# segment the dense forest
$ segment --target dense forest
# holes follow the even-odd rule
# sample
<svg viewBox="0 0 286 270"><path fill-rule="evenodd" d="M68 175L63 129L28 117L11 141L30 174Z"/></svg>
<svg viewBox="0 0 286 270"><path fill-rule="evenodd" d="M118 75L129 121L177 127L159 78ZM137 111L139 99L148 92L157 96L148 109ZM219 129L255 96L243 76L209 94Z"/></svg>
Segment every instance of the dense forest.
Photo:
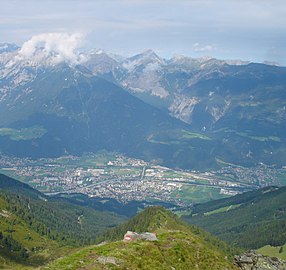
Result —
<svg viewBox="0 0 286 270"><path fill-rule="evenodd" d="M4 175L0 175L0 244L2 248L0 252L0 257L7 257L13 260L22 261L31 258L40 253L51 248L56 249L62 247L76 247L91 244L96 242L98 236L108 228L113 227L123 222L126 218L115 213L96 210L90 207L82 206L63 199L50 198L26 185Z"/></svg>
<svg viewBox="0 0 286 270"><path fill-rule="evenodd" d="M189 216L185 216L182 218L191 224L198 225L232 245L248 249L256 249L269 244L275 246L285 245L286 241L286 187L279 188L273 187L269 187L235 196L231 198L218 200L204 204L195 206L193 214Z"/></svg>

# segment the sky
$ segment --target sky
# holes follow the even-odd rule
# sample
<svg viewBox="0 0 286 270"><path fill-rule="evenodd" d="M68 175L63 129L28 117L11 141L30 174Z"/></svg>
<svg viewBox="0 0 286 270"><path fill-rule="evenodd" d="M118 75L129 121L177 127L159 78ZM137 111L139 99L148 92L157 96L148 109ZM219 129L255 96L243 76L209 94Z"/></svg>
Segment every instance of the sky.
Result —
<svg viewBox="0 0 286 270"><path fill-rule="evenodd" d="M147 49L153 49L160 57L169 58L175 55L184 55L192 57L210 56L221 59L238 59L256 62L272 61L286 66L286 0L280 0L125 0L0 0L1 7L0 14L0 42L12 42L22 46L26 42L45 42L46 36L50 45L62 48L71 44L70 39L83 49L101 48L109 52L129 56L139 53ZM65 37L69 39L68 43L63 41Z"/></svg>

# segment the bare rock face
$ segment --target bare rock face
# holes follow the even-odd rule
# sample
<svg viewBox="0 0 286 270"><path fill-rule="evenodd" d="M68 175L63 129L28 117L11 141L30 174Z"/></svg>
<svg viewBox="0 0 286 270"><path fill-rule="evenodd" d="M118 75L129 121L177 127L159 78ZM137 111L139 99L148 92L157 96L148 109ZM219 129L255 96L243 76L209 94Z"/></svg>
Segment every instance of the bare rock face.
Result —
<svg viewBox="0 0 286 270"><path fill-rule="evenodd" d="M130 231L127 231L125 235L123 240L127 242L137 240L153 241L157 241L158 240L156 234L154 233L146 232L142 233L138 233Z"/></svg>
<svg viewBox="0 0 286 270"><path fill-rule="evenodd" d="M251 250L239 256L235 256L234 261L234 265L236 265L239 269L244 270L285 270L286 268L286 261L283 261L276 257L270 257L264 256L253 251Z"/></svg>
<svg viewBox="0 0 286 270"><path fill-rule="evenodd" d="M114 257L99 256L97 259L97 263L98 262L104 265L109 264L111 264L117 266L121 263L122 263L122 261Z"/></svg>

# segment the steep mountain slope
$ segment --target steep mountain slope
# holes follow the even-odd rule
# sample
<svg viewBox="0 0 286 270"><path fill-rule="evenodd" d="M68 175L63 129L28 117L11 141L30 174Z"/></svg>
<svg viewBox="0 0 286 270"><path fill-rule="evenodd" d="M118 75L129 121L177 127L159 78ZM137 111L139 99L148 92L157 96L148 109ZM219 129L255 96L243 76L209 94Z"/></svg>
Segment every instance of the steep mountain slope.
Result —
<svg viewBox="0 0 286 270"><path fill-rule="evenodd" d="M150 50L126 59L117 60L105 54L105 58L111 59L116 64L110 65L106 70L99 70L93 67L94 64L100 65L100 60L90 56L88 62L83 64L89 67L90 70L104 76L108 74L113 76L113 79L126 88L132 93L144 100L154 104L166 104L162 106L169 110L172 115L198 128L212 129L219 120L228 116L234 107L240 106L247 110L251 107L263 105L265 101L267 105L270 97L274 102L277 95L285 101L285 75L286 69L282 67L251 63L240 61L226 61L209 58L201 58L197 59L183 56L177 56L169 60L160 58L155 52ZM200 110L205 109L204 118L196 116Z"/></svg>
<svg viewBox="0 0 286 270"><path fill-rule="evenodd" d="M112 55L99 50L77 56L78 60L74 62L62 59L54 52L46 53L38 47L30 57L25 58L16 46L4 44L0 59L0 113L5 116L0 119L0 151L21 156L29 155L33 157L50 156L58 156L64 154L80 154L84 152L104 149L122 152L128 155L156 161L167 166L204 170L220 166L219 160L246 166L253 166L262 163L284 166L286 161L286 140L285 136L286 116L285 108L286 104L285 88L286 68L261 64L246 63L237 61L225 61L209 58L196 59L180 56L167 60L161 58L152 50L127 58Z"/></svg>
<svg viewBox="0 0 286 270"><path fill-rule="evenodd" d="M0 150L6 153L21 156L41 157L46 156L57 156L69 153L79 155L85 152L96 151L103 149L121 152L149 160L156 159L165 164L184 167L195 166L198 161L194 155L208 155L208 150L203 151L209 143L208 138L190 133L186 124L171 117L160 110L145 103L114 84L98 77L93 76L90 72L81 66L73 66L65 64L39 66L16 61L11 64L5 64L7 74L2 73L3 85L0 106L0 113L7 116L0 119ZM11 65L9 73L7 65ZM23 76L27 71L28 77Z"/></svg>
<svg viewBox="0 0 286 270"><path fill-rule="evenodd" d="M194 110L192 116L192 124L198 128L206 128L218 138L224 142L225 147L218 151L217 155L225 156L231 162L235 162L246 165L258 161L270 164L275 164L283 165L284 161L283 149L285 148L285 122L286 118L285 105L285 95L286 91L285 86L285 68L255 64L250 64L245 66L224 66L219 69L201 77L199 81L193 84L186 92L189 95L196 95L201 101ZM208 122L202 122L202 119L209 119ZM240 155L234 155L235 151L240 153Z"/></svg>
<svg viewBox="0 0 286 270"><path fill-rule="evenodd" d="M1 216L0 223L0 242L1 246L0 257L0 265L2 269L5 265L5 269L11 267L12 269L17 265L26 265L35 266L46 263L49 259L57 257L56 252L62 253L59 243L39 233L20 217L10 209L9 201L7 201L7 197L1 194L0 199Z"/></svg>
<svg viewBox="0 0 286 270"><path fill-rule="evenodd" d="M252 167L260 162L281 166L285 164L285 138L286 114L285 107L286 103L285 86L286 68L261 64L250 63L239 61L225 61L209 58L196 59L180 56L167 60L161 58L150 50L117 63L117 69L109 69L107 73L101 74L116 81L134 95L148 103L159 108L173 116L189 124L193 131L202 132L212 138L218 144L213 144L209 150L210 158L218 157L229 162Z"/></svg>
<svg viewBox="0 0 286 270"><path fill-rule="evenodd" d="M220 241L212 237L213 242L207 242L199 233L197 234L173 215L162 208L154 207L145 210L127 223L112 231L108 234L115 239L119 238L122 239L126 229L131 229L139 231L147 231L156 233L158 240L153 242L149 241L139 240L131 242L125 242L121 241L106 243L96 246L86 248L76 253L56 261L45 269L85 269L181 269L211 269L237 269L225 258L226 252L222 251L220 246L215 246Z"/></svg>
<svg viewBox="0 0 286 270"><path fill-rule="evenodd" d="M28 196L35 199L41 199L46 200L48 197L40 192L34 189L28 185L24 183L9 177L3 174L0 174L0 191L3 192L9 192L14 193L20 195Z"/></svg>
<svg viewBox="0 0 286 270"><path fill-rule="evenodd" d="M193 215L189 216L184 216L183 219L192 224L198 225L217 236L228 243L245 248L257 249L266 245L279 246L286 244L286 236L285 232L286 224L286 188L267 187L258 191L249 192L244 194L235 196L231 198L219 200L204 204L195 207Z"/></svg>
<svg viewBox="0 0 286 270"><path fill-rule="evenodd" d="M44 264L46 261L59 255L66 249L84 244L95 243L96 237L109 227L117 225L125 219L111 212L97 211L91 208L81 206L69 202L48 197L22 183L1 174L0 179L0 240L2 247L0 252L1 260L1 265L8 264L19 263L33 266Z"/></svg>

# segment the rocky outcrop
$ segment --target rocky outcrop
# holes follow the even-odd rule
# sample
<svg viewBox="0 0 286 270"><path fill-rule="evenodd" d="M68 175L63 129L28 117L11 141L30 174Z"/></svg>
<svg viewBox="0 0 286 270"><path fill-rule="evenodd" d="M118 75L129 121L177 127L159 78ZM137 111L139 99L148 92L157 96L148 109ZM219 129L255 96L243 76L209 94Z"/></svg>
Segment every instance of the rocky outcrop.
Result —
<svg viewBox="0 0 286 270"><path fill-rule="evenodd" d="M235 256L234 261L234 265L236 265L239 269L244 270L285 270L286 268L286 261L283 261L276 257L269 257L261 255L256 252L251 250L239 256Z"/></svg>
<svg viewBox="0 0 286 270"><path fill-rule="evenodd" d="M99 256L97 259L97 263L98 261L99 263L104 265L109 264L115 265L117 266L122 263L122 260L120 260L114 257Z"/></svg>
<svg viewBox="0 0 286 270"><path fill-rule="evenodd" d="M127 231L125 235L123 240L128 242L129 241L139 240L152 241L156 241L158 240L155 233L146 232L142 233L138 233L131 231Z"/></svg>

